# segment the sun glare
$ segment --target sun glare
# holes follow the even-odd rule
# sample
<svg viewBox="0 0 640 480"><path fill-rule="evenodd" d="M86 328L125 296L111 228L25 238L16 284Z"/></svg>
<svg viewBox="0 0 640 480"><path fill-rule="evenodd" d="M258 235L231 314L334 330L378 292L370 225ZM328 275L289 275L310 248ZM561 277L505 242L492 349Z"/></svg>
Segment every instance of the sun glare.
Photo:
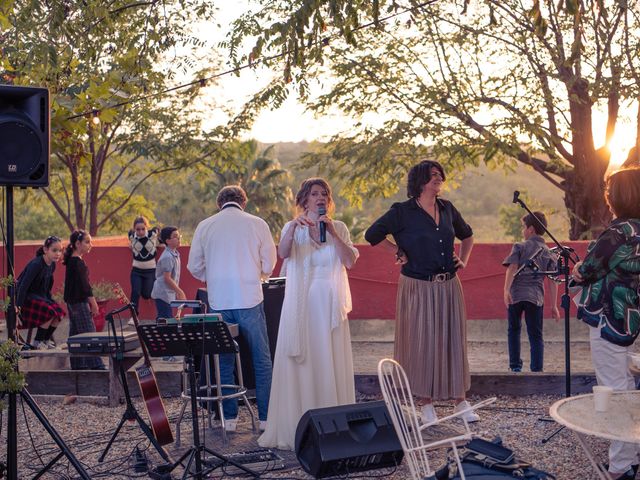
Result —
<svg viewBox="0 0 640 480"><path fill-rule="evenodd" d="M622 123L619 123L616 127L615 134L607 146L607 147L611 153L610 164L610 168L618 168L626 159L630 149L634 146L635 142L636 132L634 126Z"/></svg>

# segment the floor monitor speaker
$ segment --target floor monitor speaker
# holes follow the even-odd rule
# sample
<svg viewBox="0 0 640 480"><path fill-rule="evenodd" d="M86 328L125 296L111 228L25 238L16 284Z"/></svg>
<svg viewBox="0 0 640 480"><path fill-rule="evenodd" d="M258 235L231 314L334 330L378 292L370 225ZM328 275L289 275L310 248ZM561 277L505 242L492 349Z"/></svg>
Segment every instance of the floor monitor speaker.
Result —
<svg viewBox="0 0 640 480"><path fill-rule="evenodd" d="M321 478L380 468L397 466L402 462L403 452L384 401L377 401L310 410L305 413L297 425L295 440L295 449L297 457L303 469L316 478Z"/></svg>

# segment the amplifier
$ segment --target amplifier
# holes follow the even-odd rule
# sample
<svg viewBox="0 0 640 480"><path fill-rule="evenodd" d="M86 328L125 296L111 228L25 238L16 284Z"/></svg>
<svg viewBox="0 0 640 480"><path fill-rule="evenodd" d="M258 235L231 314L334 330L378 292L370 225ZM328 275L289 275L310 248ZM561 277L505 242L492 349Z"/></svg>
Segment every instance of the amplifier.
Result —
<svg viewBox="0 0 640 480"><path fill-rule="evenodd" d="M68 346L69 353L104 353L106 354L114 352L116 343L114 337L108 332L90 332L79 334L69 337L67 342ZM123 332L117 335L118 343L124 346L124 351L134 350L140 346L138 334L135 332Z"/></svg>

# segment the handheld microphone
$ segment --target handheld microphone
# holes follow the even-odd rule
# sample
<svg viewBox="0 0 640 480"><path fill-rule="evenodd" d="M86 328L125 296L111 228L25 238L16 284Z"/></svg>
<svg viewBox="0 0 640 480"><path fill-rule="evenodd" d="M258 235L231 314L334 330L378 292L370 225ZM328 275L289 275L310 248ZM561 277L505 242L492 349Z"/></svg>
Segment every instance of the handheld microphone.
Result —
<svg viewBox="0 0 640 480"><path fill-rule="evenodd" d="M324 221L320 221L319 224L320 242L325 244L326 240L326 224ZM321 216L326 215L327 211L325 206L320 206L318 209L318 214Z"/></svg>
<svg viewBox="0 0 640 480"><path fill-rule="evenodd" d="M518 203L519 199L520 192L516 190L513 194L513 198L512 203Z"/></svg>

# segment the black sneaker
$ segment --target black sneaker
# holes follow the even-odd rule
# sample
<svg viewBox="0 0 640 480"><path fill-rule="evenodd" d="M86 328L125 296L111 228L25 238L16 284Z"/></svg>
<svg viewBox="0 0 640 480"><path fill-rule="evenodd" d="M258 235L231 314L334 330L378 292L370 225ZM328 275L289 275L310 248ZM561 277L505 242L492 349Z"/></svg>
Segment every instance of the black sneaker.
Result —
<svg viewBox="0 0 640 480"><path fill-rule="evenodd" d="M521 367L514 367L516 368L511 368L509 369L513 372L519 373L523 370L522 369Z"/></svg>

